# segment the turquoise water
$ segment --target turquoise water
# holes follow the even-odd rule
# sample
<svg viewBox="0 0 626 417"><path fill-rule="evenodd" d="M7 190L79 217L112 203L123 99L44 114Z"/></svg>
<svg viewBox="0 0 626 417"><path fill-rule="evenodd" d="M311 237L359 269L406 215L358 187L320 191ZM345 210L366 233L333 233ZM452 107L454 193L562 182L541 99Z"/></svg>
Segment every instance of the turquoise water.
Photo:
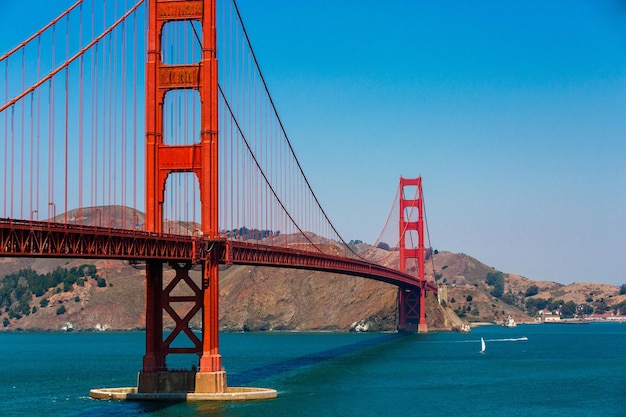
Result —
<svg viewBox="0 0 626 417"><path fill-rule="evenodd" d="M0 415L5 416L240 416L600 416L626 416L626 323L595 323L586 325L523 325L512 329L493 326L475 328L470 334L434 333L424 335L303 333L245 333L221 335L221 350L230 386L243 385L274 388L280 393L276 400L241 403L144 403L97 401L88 398L90 388L134 386L144 350L144 334L140 332L122 333L0 333ZM484 337L487 347L485 354L480 354L480 337Z"/></svg>

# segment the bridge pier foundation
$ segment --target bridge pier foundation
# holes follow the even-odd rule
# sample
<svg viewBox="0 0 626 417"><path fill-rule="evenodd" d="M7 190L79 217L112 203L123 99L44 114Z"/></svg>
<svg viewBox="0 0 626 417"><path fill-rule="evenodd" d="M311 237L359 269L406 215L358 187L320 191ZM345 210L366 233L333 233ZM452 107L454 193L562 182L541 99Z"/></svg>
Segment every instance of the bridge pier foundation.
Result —
<svg viewBox="0 0 626 417"><path fill-rule="evenodd" d="M272 389L244 387L228 387L226 373L222 368L222 359L219 353L218 330L218 260L214 251L209 253L203 267L202 289L198 287L189 275L192 265L192 261L170 263L176 272L176 277L163 289L163 262L150 260L147 264L147 291L146 354L144 358L144 368L138 375L137 388L110 388L90 390L90 397L97 399L147 401L239 401L277 398L277 391ZM191 354L199 355L199 369L183 370L167 370L166 359L168 354ZM201 341L189 326L190 320L198 311L202 311L203 327ZM166 312L174 320L176 328L164 339L163 316ZM181 334L185 334L194 346L182 347L172 346L172 342ZM182 318L171 303L191 303L186 313ZM174 291L180 282L190 295L180 295L181 289Z"/></svg>
<svg viewBox="0 0 626 417"><path fill-rule="evenodd" d="M425 310L426 305L425 298L425 289L421 289L419 292L417 291L399 288L398 295L398 309L399 313L398 330L402 332L413 333L424 333L428 332L428 326L426 321Z"/></svg>
<svg viewBox="0 0 626 417"><path fill-rule="evenodd" d="M163 393L167 394L172 393L224 393L228 391L225 371L213 372L182 371L139 372L137 390L138 393Z"/></svg>
<svg viewBox="0 0 626 417"><path fill-rule="evenodd" d="M219 371L217 372L197 372L195 377L195 387L194 392L199 393L223 393L227 391L226 371Z"/></svg>
<svg viewBox="0 0 626 417"><path fill-rule="evenodd" d="M163 261L148 261L146 268L147 281L146 310L146 352L143 369L139 375L138 392L179 392L222 393L227 391L226 373L222 367L222 360L219 351L219 291L218 286L219 276L217 251L210 251L203 266L202 287L197 286L190 276L192 262L171 262L170 266L177 272L174 278L164 289L163 282ZM193 353L199 356L199 370L183 371L172 371L167 369L166 359L169 354L186 354ZM197 312L202 313L202 334L200 339L191 329L190 321ZM176 327L164 338L163 317L167 313L174 321ZM173 346L178 336L188 338L188 347ZM186 314L180 315L174 305L187 304Z"/></svg>

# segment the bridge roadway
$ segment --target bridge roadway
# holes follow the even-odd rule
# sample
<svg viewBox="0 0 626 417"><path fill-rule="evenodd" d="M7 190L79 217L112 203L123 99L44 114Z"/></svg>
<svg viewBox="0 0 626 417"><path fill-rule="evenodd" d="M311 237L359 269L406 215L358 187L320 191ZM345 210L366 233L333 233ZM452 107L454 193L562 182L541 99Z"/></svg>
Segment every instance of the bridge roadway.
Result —
<svg viewBox="0 0 626 417"><path fill-rule="evenodd" d="M403 288L417 290L424 285L427 291L437 293L437 285L431 282L420 283L418 278L396 270L361 260L296 249L230 240L155 233L142 231L37 221L19 220L1 218L0 223L0 256L9 257L87 258L94 259L145 260L156 259L166 261L188 261L199 262L205 259L210 251L218 251L218 258L220 263L304 269L357 276L384 282Z"/></svg>

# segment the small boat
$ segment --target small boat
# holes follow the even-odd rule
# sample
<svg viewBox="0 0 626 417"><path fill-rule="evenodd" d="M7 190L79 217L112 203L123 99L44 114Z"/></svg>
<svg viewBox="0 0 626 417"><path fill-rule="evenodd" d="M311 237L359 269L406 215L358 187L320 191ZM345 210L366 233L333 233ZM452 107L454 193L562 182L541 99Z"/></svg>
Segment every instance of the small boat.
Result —
<svg viewBox="0 0 626 417"><path fill-rule="evenodd" d="M481 338L481 349L480 353L484 353L486 348L486 345L484 340L482 336Z"/></svg>

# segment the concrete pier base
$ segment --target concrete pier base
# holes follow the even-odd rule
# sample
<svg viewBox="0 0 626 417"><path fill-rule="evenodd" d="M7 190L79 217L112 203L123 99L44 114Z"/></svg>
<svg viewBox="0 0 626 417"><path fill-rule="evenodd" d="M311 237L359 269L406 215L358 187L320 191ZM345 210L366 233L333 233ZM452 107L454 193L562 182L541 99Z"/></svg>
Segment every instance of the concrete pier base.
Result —
<svg viewBox="0 0 626 417"><path fill-rule="evenodd" d="M422 321L421 320L417 327L417 332L420 333L428 333L428 326L425 320Z"/></svg>
<svg viewBox="0 0 626 417"><path fill-rule="evenodd" d="M195 376L195 386L194 393L222 393L227 391L226 374L223 370L219 372L197 372Z"/></svg>
<svg viewBox="0 0 626 417"><path fill-rule="evenodd" d="M90 397L94 399L128 401L170 401L174 402L197 401L244 401L273 399L277 397L277 390L270 389L246 387L227 387L225 392L216 393L176 392L162 393L140 393L137 388L130 387L128 388L110 388L94 389L90 391Z"/></svg>
<svg viewBox="0 0 626 417"><path fill-rule="evenodd" d="M125 388L110 388L94 389L90 391L90 397L96 399L131 401L144 401L148 400L161 401L240 401L272 399L277 397L277 391L272 389L245 387L226 387L226 372L171 371L145 372L138 373L138 386Z"/></svg>
<svg viewBox="0 0 626 417"><path fill-rule="evenodd" d="M137 389L139 393L166 393L189 392L195 392L196 371L173 371L143 372L143 371L138 373L138 383Z"/></svg>
<svg viewBox="0 0 626 417"><path fill-rule="evenodd" d="M138 393L169 393L184 392L207 393L222 393L227 391L226 371L210 372L186 371L173 371L143 372L138 373Z"/></svg>
<svg viewBox="0 0 626 417"><path fill-rule="evenodd" d="M416 323L412 322L406 323L405 327L398 327L398 331L402 333L428 333L428 326L425 320Z"/></svg>

